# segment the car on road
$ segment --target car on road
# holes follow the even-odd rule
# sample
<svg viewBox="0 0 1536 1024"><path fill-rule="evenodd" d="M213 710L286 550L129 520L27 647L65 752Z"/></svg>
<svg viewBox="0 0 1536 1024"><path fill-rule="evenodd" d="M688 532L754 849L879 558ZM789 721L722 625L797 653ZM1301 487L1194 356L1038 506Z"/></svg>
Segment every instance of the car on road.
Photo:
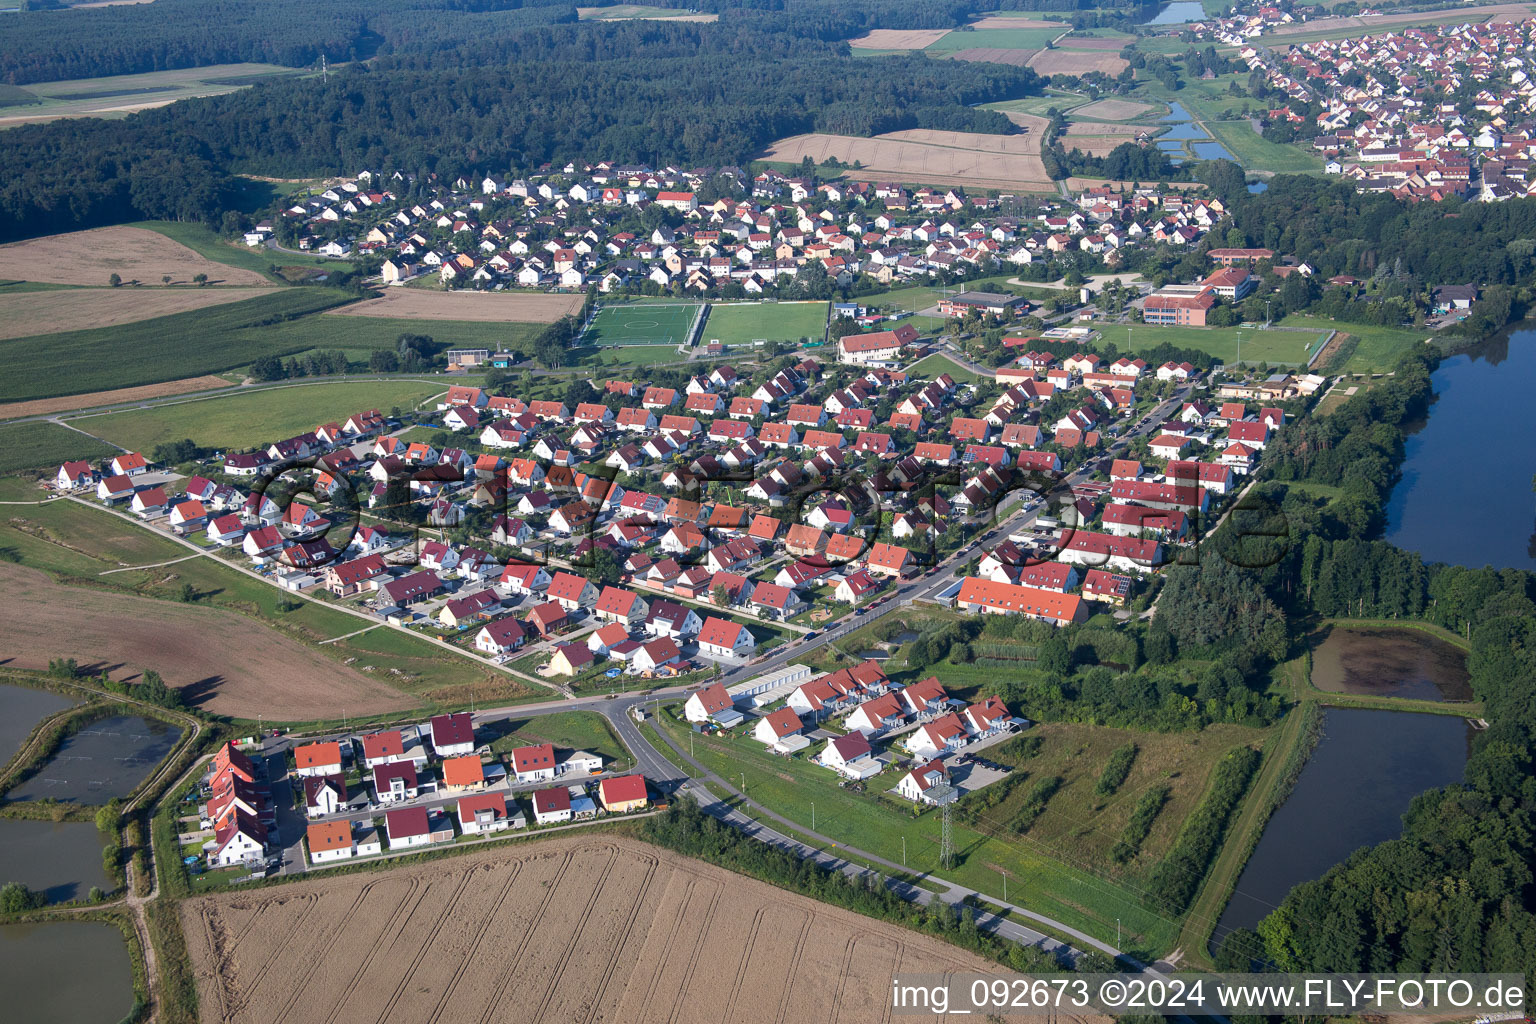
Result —
<svg viewBox="0 0 1536 1024"><path fill-rule="evenodd" d="M812 630L804 634L802 639L807 640L813 639L819 635L818 631Z"/></svg>

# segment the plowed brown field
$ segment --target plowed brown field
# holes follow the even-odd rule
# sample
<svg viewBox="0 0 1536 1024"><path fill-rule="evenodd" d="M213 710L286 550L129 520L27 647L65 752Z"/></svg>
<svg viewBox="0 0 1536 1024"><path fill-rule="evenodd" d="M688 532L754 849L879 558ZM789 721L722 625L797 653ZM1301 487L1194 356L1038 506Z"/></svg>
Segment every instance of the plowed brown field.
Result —
<svg viewBox="0 0 1536 1024"><path fill-rule="evenodd" d="M445 292L393 286L376 298L341 306L328 311L327 315L357 316L431 320L440 319L479 322L512 322L551 323L565 316L579 312L584 298L580 295L528 293Z"/></svg>
<svg viewBox="0 0 1536 1024"><path fill-rule="evenodd" d="M892 972L996 971L995 967L957 948L627 838L596 836L551 839L375 873L317 877L279 888L196 898L181 904L182 921L195 968L203 1021L233 1024L398 1024L456 1024L467 1021L518 1021L524 1024L692 1024L696 1022L868 1022L886 1020Z"/></svg>
<svg viewBox="0 0 1536 1024"><path fill-rule="evenodd" d="M348 708L382 712L412 707L415 702L409 697L236 612L175 603L54 583L42 571L0 562L0 588L7 596L7 628L0 632L0 662L17 668L44 669L52 658L71 657L92 671L104 671L119 679L135 679L144 669L156 669L169 685L183 689L188 702L204 710L233 717L297 721L340 717Z"/></svg>
<svg viewBox="0 0 1536 1024"><path fill-rule="evenodd" d="M863 169L850 175L866 181L884 179L927 184L1006 188L1052 188L1039 157L1039 127L1047 124L1044 118L1009 113L1010 119L1033 130L1021 135L994 135L928 130L911 130L864 138L817 133L797 136L775 142L763 158L797 163L807 155L820 164L833 156L847 163L860 162Z"/></svg>
<svg viewBox="0 0 1536 1024"><path fill-rule="evenodd" d="M118 273L124 282L141 281L158 285L164 275L170 275L176 284L190 284L197 273L206 273L211 284L270 286L271 282L255 272L208 260L191 249L156 232L138 227L113 226L32 239L0 246L0 279L83 285L107 285L110 274Z"/></svg>
<svg viewBox="0 0 1536 1024"><path fill-rule="evenodd" d="M1029 49L977 48L968 48L952 52L949 56L953 59L971 62L981 62L1002 64L1014 66L1027 66L1038 51Z"/></svg>
<svg viewBox="0 0 1536 1024"><path fill-rule="evenodd" d="M869 49L922 49L930 45L948 33L950 29L918 29L908 30L886 29L874 29L862 36L848 41L851 47Z"/></svg>
<svg viewBox="0 0 1536 1024"><path fill-rule="evenodd" d="M1027 65L1041 75L1063 74L1077 76L1094 70L1109 75L1116 75L1128 66L1128 62L1115 52L1092 50L1071 50L1052 49L1039 51Z"/></svg>

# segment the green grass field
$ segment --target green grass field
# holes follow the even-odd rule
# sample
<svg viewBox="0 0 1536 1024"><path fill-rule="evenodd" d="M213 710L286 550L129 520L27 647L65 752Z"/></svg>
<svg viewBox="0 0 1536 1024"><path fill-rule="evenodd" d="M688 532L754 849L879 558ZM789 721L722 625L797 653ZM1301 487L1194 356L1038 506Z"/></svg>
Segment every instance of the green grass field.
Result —
<svg viewBox="0 0 1536 1024"><path fill-rule="evenodd" d="M1056 28L1025 28L979 29L971 31L952 31L925 48L925 52L938 56L962 50L975 48L1037 50L1043 49L1049 41L1066 32L1067 26Z"/></svg>
<svg viewBox="0 0 1536 1024"><path fill-rule="evenodd" d="M291 436L330 421L344 421L349 415L374 407L387 412L396 405L407 411L422 400L445 391L447 385L413 380L360 382L321 382L295 385L81 418L73 424L88 432L135 450L147 451L165 441L189 438L205 447L243 447Z"/></svg>
<svg viewBox="0 0 1536 1024"><path fill-rule="evenodd" d="M572 350L572 365L578 367L586 366L616 368L629 366L640 367L671 363L680 363L686 360L686 355L679 353L675 345L629 345L618 348L608 348L604 349L586 348Z"/></svg>
<svg viewBox="0 0 1536 1024"><path fill-rule="evenodd" d="M598 310L581 339L583 345L594 346L665 345L677 346L683 343L701 304L692 303L672 305L644 305L606 306Z"/></svg>
<svg viewBox="0 0 1536 1024"><path fill-rule="evenodd" d="M1296 326L1320 331L1337 330L1359 339L1354 352L1340 372L1355 373L1390 371L1404 353L1420 346L1429 335L1428 329L1417 329L1382 327L1344 323L1300 314L1293 314L1280 321L1281 326Z"/></svg>
<svg viewBox="0 0 1536 1024"><path fill-rule="evenodd" d="M825 335L829 305L825 302L800 302L766 303L744 304L711 304L700 337L704 343L717 339L728 346L749 346L756 338L798 344L803 337L816 341Z"/></svg>
<svg viewBox="0 0 1536 1024"><path fill-rule="evenodd" d="M1177 924L1147 909L1134 891L1069 862L1078 858L1070 849L1054 850L1029 837L1019 837L982 823L979 828L956 822L953 831L959 862L953 869L941 871L938 858L939 816L930 809L914 819L904 800L873 797L896 784L898 773L889 771L869 781L867 793L859 794L838 785L838 775L807 760L824 745L817 741L807 752L790 758L774 755L749 737L693 737L692 750L697 760L739 785L744 774L746 795L807 829L812 827L811 803L815 804L814 831L919 871L932 871L994 896L1002 896L1001 869L1007 870L1009 899L1105 939L1113 936L1119 918L1126 946L1139 951L1167 952ZM690 750L690 738L666 708L658 721L684 751ZM1072 813L1063 801L1062 813Z"/></svg>
<svg viewBox="0 0 1536 1024"><path fill-rule="evenodd" d="M34 83L21 88L9 87L9 105L28 103L32 105L14 112L32 116L75 116L88 115L109 118L124 118L139 104L160 104L188 98L223 94L248 87L259 80L313 73L307 70L256 63L217 65L125 75Z"/></svg>
<svg viewBox="0 0 1536 1024"><path fill-rule="evenodd" d="M281 266L296 265L343 269L350 265L316 256L301 256L245 246L242 242L229 242L199 222L143 221L128 225L154 231L193 250L207 259L259 273L273 281L281 280L267 272L274 263ZM248 179L244 179L254 190L275 195L280 187Z"/></svg>
<svg viewBox="0 0 1536 1024"><path fill-rule="evenodd" d="M983 378L978 374L962 366L943 353L934 353L906 368L906 372L913 377L931 380L944 373L949 374L956 381L962 383L972 383Z"/></svg>
<svg viewBox="0 0 1536 1024"><path fill-rule="evenodd" d="M605 768L630 766L634 762L627 750L604 718L599 713L588 711L568 711L522 719L511 719L485 727L495 737L490 744L493 751L504 754L515 747L533 745L547 742L564 751L583 750L603 756Z"/></svg>
<svg viewBox="0 0 1536 1024"><path fill-rule="evenodd" d="M1206 128L1219 141L1223 143L1245 169L1281 173L1323 173L1323 160L1320 154L1299 145L1275 143L1265 139L1253 130L1249 121L1206 121Z"/></svg>
<svg viewBox="0 0 1536 1024"><path fill-rule="evenodd" d="M0 384L0 402L92 392L189 377L247 364L264 355L285 355L313 347L317 339L297 339L286 328L297 318L349 301L353 297L334 288L284 288L256 297L214 307L108 327L0 341L0 362L9 368ZM340 339L327 341L340 346Z"/></svg>
<svg viewBox="0 0 1536 1024"><path fill-rule="evenodd" d="M1207 352L1229 366L1238 360L1238 336L1241 335L1241 361L1246 364L1264 363L1294 365L1303 365L1320 339L1320 332L1221 328L1110 324L1096 326L1105 340L1114 342L1121 351L1145 352L1165 343Z"/></svg>
<svg viewBox="0 0 1536 1024"><path fill-rule="evenodd" d="M0 426L0 473L37 469L55 469L64 461L100 458L116 454L116 448L58 424L43 422L32 422Z"/></svg>

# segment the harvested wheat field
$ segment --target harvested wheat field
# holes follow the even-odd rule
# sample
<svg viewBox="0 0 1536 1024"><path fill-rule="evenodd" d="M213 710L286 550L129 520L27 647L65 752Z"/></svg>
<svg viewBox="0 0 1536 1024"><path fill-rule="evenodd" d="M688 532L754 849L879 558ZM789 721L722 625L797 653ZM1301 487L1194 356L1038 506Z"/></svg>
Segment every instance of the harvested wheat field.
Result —
<svg viewBox="0 0 1536 1024"><path fill-rule="evenodd" d="M314 652L302 644L239 613L58 584L36 569L0 562L0 586L8 595L7 629L0 634L0 662L17 668L44 669L52 657L72 657L92 671L105 671L119 679L135 679L145 668L159 671L168 685L184 689L188 702L208 712L235 717L300 721L340 717L347 708L383 712L411 707L416 702L388 686Z"/></svg>
<svg viewBox="0 0 1536 1024"><path fill-rule="evenodd" d="M7 293L0 293L0 340L109 326L180 313L254 297L265 293L263 288L194 288L130 287Z"/></svg>
<svg viewBox="0 0 1536 1024"><path fill-rule="evenodd" d="M869 1021L885 1020L892 972L996 971L980 958L925 936L847 912L640 842L616 836L554 838L375 873L316 878L278 888L201 897L181 903L181 918L195 972L203 1021L223 1024L510 1021L528 1024Z"/></svg>
<svg viewBox="0 0 1536 1024"><path fill-rule="evenodd" d="M205 375L156 384L53 398L0 404L0 420L26 416L43 415L124 403L140 402L147 399L192 393L237 386L230 381L218 376Z"/></svg>
<svg viewBox="0 0 1536 1024"><path fill-rule="evenodd" d="M114 271L126 282L160 283L164 275L170 274L173 284L190 284L197 273L207 273L210 284L257 286L271 285L258 273L206 259L195 251L156 232L138 227L115 226L48 236L0 246L0 279L79 285L105 285Z"/></svg>
<svg viewBox="0 0 1536 1024"><path fill-rule="evenodd" d="M1151 113L1155 108L1150 104L1119 99L1101 99L1073 109L1072 116L1112 121L1124 121Z"/></svg>
<svg viewBox="0 0 1536 1024"><path fill-rule="evenodd" d="M950 59L972 62L981 62L1003 64L1022 67L1028 65L1030 61L1039 51L1026 49L981 48L970 48L952 52L947 55Z"/></svg>
<svg viewBox="0 0 1536 1024"><path fill-rule="evenodd" d="M1052 187L1039 156L1038 128L1029 134L1009 136L926 130L902 131L868 139L817 133L792 137L773 144L764 159L796 162L807 156L820 163L834 156L846 163L860 162L863 168L849 176L860 178L888 178L919 183L1004 188ZM1032 123L1043 125L1045 119L1033 118Z"/></svg>
<svg viewBox="0 0 1536 1024"><path fill-rule="evenodd" d="M871 49L922 49L930 45L948 33L949 29L915 29L911 30L875 29L862 36L849 41L849 45L856 48Z"/></svg>
<svg viewBox="0 0 1536 1024"><path fill-rule="evenodd" d="M1067 136L1085 135L1134 137L1139 134L1155 132L1156 128L1140 125L1123 124L1099 122L1081 122L1073 121L1066 125L1063 134Z"/></svg>
<svg viewBox="0 0 1536 1024"><path fill-rule="evenodd" d="M433 320L439 319L478 322L518 322L549 323L580 311L583 300L582 295L440 291L392 286L379 297L330 309L326 315L354 316Z"/></svg>
<svg viewBox="0 0 1536 1024"><path fill-rule="evenodd" d="M1120 51L1127 45L1135 41L1136 37L1130 36L1077 36L1073 35L1057 40L1054 45L1060 47L1071 49Z"/></svg>
<svg viewBox="0 0 1536 1024"><path fill-rule="evenodd" d="M1133 140L1124 136L1086 135L1071 135L1060 138L1059 143L1065 151L1077 150L1087 155L1099 157L1106 156L1117 147Z"/></svg>
<svg viewBox="0 0 1536 1024"><path fill-rule="evenodd" d="M1497 23L1505 23L1523 20L1532 14L1533 4L1504 4L1473 8L1454 8L1437 11L1376 15L1365 17L1326 17L1279 26L1264 35L1282 37L1298 35L1337 33L1342 36L1361 35L1354 30L1362 28L1390 30L1395 25L1428 25L1440 23L1453 23L1484 24L1491 20Z"/></svg>
<svg viewBox="0 0 1536 1024"><path fill-rule="evenodd" d="M1030 62L1029 67L1042 75L1062 74L1078 76L1095 70L1108 75L1116 75L1122 70L1129 66L1128 62L1113 52L1090 50L1069 50L1052 49L1040 51Z"/></svg>
<svg viewBox="0 0 1536 1024"><path fill-rule="evenodd" d="M992 15L982 17L970 23L975 30L998 29L1056 29L1062 32L1070 31L1071 26L1064 22L1048 21L1023 17L1015 17L1003 15Z"/></svg>

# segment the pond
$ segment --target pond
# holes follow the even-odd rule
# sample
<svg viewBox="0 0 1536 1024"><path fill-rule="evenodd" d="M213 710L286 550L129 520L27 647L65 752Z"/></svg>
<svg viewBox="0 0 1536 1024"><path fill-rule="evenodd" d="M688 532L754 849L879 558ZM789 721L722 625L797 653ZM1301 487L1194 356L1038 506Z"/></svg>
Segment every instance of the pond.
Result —
<svg viewBox="0 0 1536 1024"><path fill-rule="evenodd" d="M1235 159L1223 144L1215 139L1201 126L1195 123L1186 108L1178 101L1169 101L1170 113L1159 119L1160 124L1168 124L1167 129L1157 138L1156 143L1159 149L1168 154L1183 154L1186 144L1197 159Z"/></svg>
<svg viewBox="0 0 1536 1024"><path fill-rule="evenodd" d="M1408 628L1371 628L1330 626L1313 637L1311 680L1315 686L1328 692L1399 697L1438 701L1466 701L1472 698L1465 652L1423 630Z"/></svg>
<svg viewBox="0 0 1536 1024"><path fill-rule="evenodd" d="M40 720L77 702L48 691L13 685L0 685L0 763L4 763L17 752L27 736Z"/></svg>
<svg viewBox="0 0 1536 1024"><path fill-rule="evenodd" d="M1407 437L1401 479L1393 489L1387 509L1387 542L1421 554L1426 560L1476 567L1536 569L1536 496L1531 485L1536 472L1536 445L1510 442L1528 433L1530 388L1536 384L1536 327L1529 323L1493 336L1468 352L1446 358L1432 376L1436 398L1425 423Z"/></svg>
<svg viewBox="0 0 1536 1024"><path fill-rule="evenodd" d="M8 1008L7 1019L35 1024L117 1024L134 1005L132 965L123 935L114 925L97 922L52 922L43 924L0 926L0 990L5 990Z"/></svg>
<svg viewBox="0 0 1536 1024"><path fill-rule="evenodd" d="M90 724L64 741L57 753L33 775L6 796L12 800L53 799L65 802L103 804L113 798L126 796L175 745L182 733L179 728L138 716L117 716Z"/></svg>
<svg viewBox="0 0 1536 1024"><path fill-rule="evenodd" d="M116 884L103 867L102 850L108 840L93 823L0 819L0 883L19 882L36 892L42 892L51 903L86 898L93 886L109 892Z"/></svg>
<svg viewBox="0 0 1536 1024"><path fill-rule="evenodd" d="M1282 902L1294 885L1319 878L1358 848L1398 837L1402 829L1401 817L1415 796L1427 790L1460 781L1465 766L1470 728L1466 720L1454 716L1375 710L1335 708L1324 712L1323 734L1287 801L1273 814L1220 919L1212 939L1212 948L1234 927L1252 927Z"/></svg>
<svg viewBox="0 0 1536 1024"><path fill-rule="evenodd" d="M1203 4L1194 0L1176 0L1163 6L1154 17L1141 23L1154 26L1163 25L1176 25L1205 20L1206 16Z"/></svg>

